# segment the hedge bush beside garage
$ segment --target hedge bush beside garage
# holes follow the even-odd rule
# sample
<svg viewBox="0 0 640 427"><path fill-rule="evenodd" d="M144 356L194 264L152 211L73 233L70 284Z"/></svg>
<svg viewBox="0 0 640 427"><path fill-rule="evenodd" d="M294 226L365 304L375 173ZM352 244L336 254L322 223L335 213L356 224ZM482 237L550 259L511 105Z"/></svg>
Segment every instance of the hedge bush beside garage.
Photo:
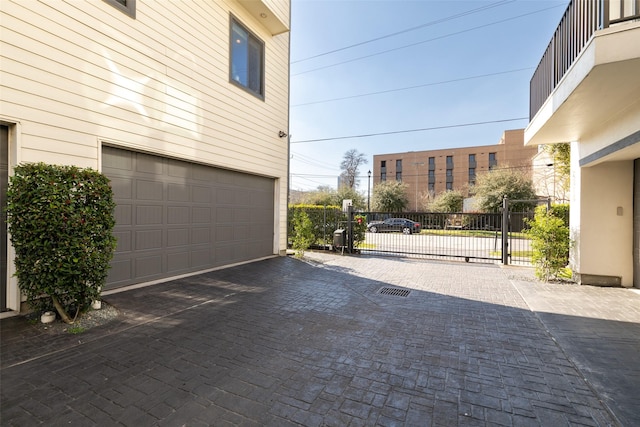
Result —
<svg viewBox="0 0 640 427"><path fill-rule="evenodd" d="M300 205L290 205L288 215L288 234L290 242L295 234L293 219L298 211L304 211L313 225L313 240L311 245L322 245L331 244L333 240L333 232L339 228L346 228L347 215L342 210L340 206L327 205L327 206L299 204Z"/></svg>
<svg viewBox="0 0 640 427"><path fill-rule="evenodd" d="M107 178L97 171L70 166L61 166L38 163L18 165L15 169L15 175L11 177L7 195L7 220L12 244L15 249L15 264L19 287L26 296L29 304L35 310L46 311L55 308L66 322L72 322L77 314L87 309L99 297L108 273L109 264L115 248L116 240L112 233L115 223L113 194ZM74 312L73 318L68 314Z"/></svg>

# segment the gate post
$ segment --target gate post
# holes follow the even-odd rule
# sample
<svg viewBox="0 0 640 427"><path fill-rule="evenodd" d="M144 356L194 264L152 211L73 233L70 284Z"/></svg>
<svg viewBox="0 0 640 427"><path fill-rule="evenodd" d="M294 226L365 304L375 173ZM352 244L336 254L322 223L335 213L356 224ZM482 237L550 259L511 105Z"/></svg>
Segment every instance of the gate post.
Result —
<svg viewBox="0 0 640 427"><path fill-rule="evenodd" d="M509 261L508 246L509 220L509 214L508 199L506 195L503 197L502 218L502 261L504 265L508 265Z"/></svg>
<svg viewBox="0 0 640 427"><path fill-rule="evenodd" d="M354 214L352 205L348 205L348 216L347 239L347 250L349 254L353 254L353 218Z"/></svg>

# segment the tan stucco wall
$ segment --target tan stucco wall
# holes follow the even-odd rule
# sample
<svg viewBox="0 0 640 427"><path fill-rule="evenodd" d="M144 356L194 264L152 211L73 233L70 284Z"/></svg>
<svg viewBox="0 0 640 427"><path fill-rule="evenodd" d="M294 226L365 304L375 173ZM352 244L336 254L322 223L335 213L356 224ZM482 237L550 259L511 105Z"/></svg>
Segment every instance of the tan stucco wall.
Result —
<svg viewBox="0 0 640 427"><path fill-rule="evenodd" d="M591 167L573 168L572 175L570 226L573 243L571 251L571 266L574 272L583 275L591 275L620 277L622 286L631 287L633 283L633 160L605 163ZM572 148L578 150L576 142Z"/></svg>

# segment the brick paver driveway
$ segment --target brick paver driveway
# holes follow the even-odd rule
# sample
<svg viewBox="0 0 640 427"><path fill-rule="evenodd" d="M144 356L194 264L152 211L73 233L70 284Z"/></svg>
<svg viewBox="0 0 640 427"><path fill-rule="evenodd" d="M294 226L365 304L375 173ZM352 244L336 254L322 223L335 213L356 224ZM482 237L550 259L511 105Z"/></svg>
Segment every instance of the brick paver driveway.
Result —
<svg viewBox="0 0 640 427"><path fill-rule="evenodd" d="M79 336L69 336L51 346L43 342L41 354L21 355L19 340L3 341L3 362L0 419L2 425L156 425L169 426L228 425L315 426L406 425L410 426L501 425L616 425L616 421L528 306L502 269L497 266L365 258L353 262L366 262L367 274L352 271L347 265L329 267L288 258L277 258L108 296L104 299L121 311L121 320ZM400 287L410 292L406 297L379 293L384 287Z"/></svg>

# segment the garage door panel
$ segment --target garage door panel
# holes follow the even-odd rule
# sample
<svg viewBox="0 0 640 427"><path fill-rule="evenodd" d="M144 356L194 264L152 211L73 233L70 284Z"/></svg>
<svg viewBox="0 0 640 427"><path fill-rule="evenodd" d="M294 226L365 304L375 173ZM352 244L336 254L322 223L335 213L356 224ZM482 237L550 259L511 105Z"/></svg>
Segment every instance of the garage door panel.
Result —
<svg viewBox="0 0 640 427"><path fill-rule="evenodd" d="M116 256L111 263L107 281L108 284L117 284L121 283L128 284L133 276L132 260L128 258L122 259Z"/></svg>
<svg viewBox="0 0 640 427"><path fill-rule="evenodd" d="M141 200L147 200L162 201L164 191L162 182L158 182L147 180L136 180L136 199Z"/></svg>
<svg viewBox="0 0 640 427"><path fill-rule="evenodd" d="M188 185L183 184L169 183L167 188L168 192L167 200L170 202L190 202L190 189Z"/></svg>
<svg viewBox="0 0 640 427"><path fill-rule="evenodd" d="M136 206L136 210L135 225L141 226L142 225L155 225L163 223L163 207L160 205L144 205L140 206Z"/></svg>
<svg viewBox="0 0 640 427"><path fill-rule="evenodd" d="M258 258L273 254L274 216L274 180L241 173L109 147L103 147L103 172L111 179L116 203L116 226L114 233L119 241L106 284L107 289L206 269Z"/></svg>
<svg viewBox="0 0 640 427"><path fill-rule="evenodd" d="M190 254L190 250L186 249L181 252L171 252L167 254L167 267L168 271L172 271L176 273L182 271L187 271L191 268Z"/></svg>
<svg viewBox="0 0 640 427"><path fill-rule="evenodd" d="M116 252L128 252L132 250L132 241L133 243L132 231L128 230L122 230L120 231L115 231L113 233L117 240Z"/></svg>
<svg viewBox="0 0 640 427"><path fill-rule="evenodd" d="M169 206L167 209L167 218L168 224L189 224L191 215L189 206L186 205L182 206Z"/></svg>
<svg viewBox="0 0 640 427"><path fill-rule="evenodd" d="M111 186L115 194L118 194L120 199L132 199L134 191L133 192L134 181L130 178L110 178Z"/></svg>
<svg viewBox="0 0 640 427"><path fill-rule="evenodd" d="M162 241L163 229L152 229L150 230L137 230L135 233L135 250L140 251L152 249L162 249Z"/></svg>
<svg viewBox="0 0 640 427"><path fill-rule="evenodd" d="M150 256L143 257L139 257L134 260L135 266L135 279L145 279L149 280L156 277L161 276L163 272L162 265L162 255L158 254Z"/></svg>
<svg viewBox="0 0 640 427"><path fill-rule="evenodd" d="M210 204L212 199L212 189L208 187L194 185L192 188L192 201L195 203L199 203Z"/></svg>
<svg viewBox="0 0 640 427"><path fill-rule="evenodd" d="M178 228L174 229L167 229L167 246L171 248L175 247L182 246L188 247L191 242L189 238L190 236L190 232L189 228Z"/></svg>
<svg viewBox="0 0 640 427"><path fill-rule="evenodd" d="M153 155L142 153L134 153L135 157L135 171L141 173L145 174L160 175L164 175L164 166L167 162L167 158L160 162L158 161L159 157Z"/></svg>

